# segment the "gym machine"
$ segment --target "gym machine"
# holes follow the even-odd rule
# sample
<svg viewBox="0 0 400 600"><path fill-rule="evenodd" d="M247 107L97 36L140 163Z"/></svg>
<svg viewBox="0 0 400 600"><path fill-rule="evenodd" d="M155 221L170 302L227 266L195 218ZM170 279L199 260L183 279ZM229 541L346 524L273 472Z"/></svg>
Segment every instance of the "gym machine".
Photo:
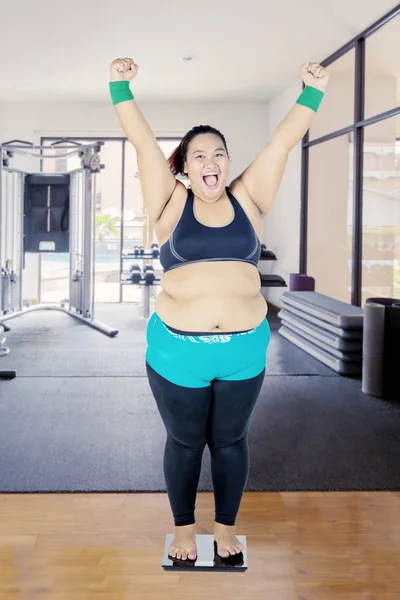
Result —
<svg viewBox="0 0 400 600"><path fill-rule="evenodd" d="M42 310L55 310L64 312L91 327L111 337L118 335L118 330L95 320L94 315L94 291L95 195L96 177L104 167L100 162L100 152L103 142L82 144L65 138L48 146L36 146L29 142L16 140L0 144L0 323L33 311ZM26 253L50 253L69 253L69 298L61 300L59 305L38 305L26 308L23 301L22 282ZM80 158L80 168L54 173L37 172L29 173L14 166L15 155L25 160L66 159L76 156ZM63 150L61 154L54 154L54 149Z"/></svg>

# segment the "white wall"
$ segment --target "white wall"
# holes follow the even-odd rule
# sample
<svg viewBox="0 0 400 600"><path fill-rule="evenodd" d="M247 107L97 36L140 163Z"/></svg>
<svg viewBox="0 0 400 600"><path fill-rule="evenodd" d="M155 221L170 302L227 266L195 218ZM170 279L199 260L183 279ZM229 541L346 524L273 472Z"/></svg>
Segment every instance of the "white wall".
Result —
<svg viewBox="0 0 400 600"><path fill-rule="evenodd" d="M267 115L267 105L263 103L202 104L149 103L140 105L146 118L157 136L172 136L185 134L188 129L199 124L209 124L218 128L225 135L232 158L232 176L238 174L254 156L266 140L264 127ZM41 135L84 136L124 136L111 103L102 104L88 103L53 103L43 104L0 104L0 141L17 138L39 143Z"/></svg>
<svg viewBox="0 0 400 600"><path fill-rule="evenodd" d="M216 127L225 135L231 157L231 177L238 175L253 159L268 138L267 116L268 112L266 103L181 103L144 103L140 105L146 118L157 136L182 136L194 125L208 124ZM16 139L24 140L39 144L41 136L89 137L122 137L123 133L121 129L111 102L98 104L94 103L36 103L0 104L0 142ZM29 273L24 272L24 297L38 298L36 257L29 257ZM30 171L39 170L39 164L32 164L28 167Z"/></svg>
<svg viewBox="0 0 400 600"><path fill-rule="evenodd" d="M289 275L293 272L297 274L299 267L300 231L301 153L301 142L290 153L285 172L273 207L265 220L263 240L268 249L272 250L277 255L277 261L261 261L260 266L260 272L274 274L282 276L289 287ZM266 137L269 138L276 127L291 109L295 103L302 89L301 81L298 81L289 88L272 99L268 105L268 124ZM263 296L276 306L280 306L280 296L289 288L263 288Z"/></svg>

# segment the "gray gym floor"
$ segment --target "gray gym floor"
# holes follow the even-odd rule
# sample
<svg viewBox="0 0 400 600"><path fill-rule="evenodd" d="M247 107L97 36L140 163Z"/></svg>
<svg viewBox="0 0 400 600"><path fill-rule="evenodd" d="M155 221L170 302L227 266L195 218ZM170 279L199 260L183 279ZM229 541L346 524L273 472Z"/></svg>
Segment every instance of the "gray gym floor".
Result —
<svg viewBox="0 0 400 600"><path fill-rule="evenodd" d="M140 310L132 305L109 304L97 306L96 318L119 329L119 336L112 339L63 314L48 311L29 314L8 322L12 330L6 335L10 355L0 360L0 369L16 369L17 379L0 382L0 492L139 491L165 491L162 469L165 430L149 388L144 365L146 321L140 318ZM281 322L271 313L268 317L272 332L266 380L252 417L249 435L251 463L247 489L269 491L317 490L387 490L400 488L400 406L370 397L362 393L360 380L341 377L284 339L277 332ZM205 448L199 491L212 490L208 449Z"/></svg>

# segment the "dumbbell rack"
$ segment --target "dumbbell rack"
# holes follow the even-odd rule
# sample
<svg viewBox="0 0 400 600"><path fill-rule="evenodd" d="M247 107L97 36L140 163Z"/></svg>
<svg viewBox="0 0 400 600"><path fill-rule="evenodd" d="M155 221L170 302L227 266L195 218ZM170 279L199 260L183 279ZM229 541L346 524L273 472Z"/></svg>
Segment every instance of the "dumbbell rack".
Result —
<svg viewBox="0 0 400 600"><path fill-rule="evenodd" d="M261 287L287 287L285 280L281 276L277 275L273 275L263 274L259 272L261 283ZM260 256L260 261L275 261L277 260L276 256L272 257L264 257Z"/></svg>
<svg viewBox="0 0 400 600"><path fill-rule="evenodd" d="M150 314L150 288L159 284L162 278L155 278L153 283L149 284L144 281L141 281L137 283L132 283L131 279L123 276L121 272L121 285L137 285L142 286L142 294L143 318L149 318ZM261 283L261 287L288 287L285 281L280 275L266 275L259 272ZM158 260L160 257L154 257L151 252L145 252L142 254L135 255L134 253L122 256L122 260L134 260L147 259ZM260 256L260 261L276 261L277 259L275 256L271 257L264 257Z"/></svg>
<svg viewBox="0 0 400 600"><path fill-rule="evenodd" d="M149 284L144 281L141 281L137 283L132 283L131 279L127 277L124 277L123 273L121 273L121 285L137 285L142 287L142 298L143 316L146 320L150 315L150 288L159 284L162 279L156 277L153 283ZM123 261L128 260L132 261L148 259L159 260L159 257L154 257L152 252L143 252L145 253L136 255L132 253L122 256Z"/></svg>

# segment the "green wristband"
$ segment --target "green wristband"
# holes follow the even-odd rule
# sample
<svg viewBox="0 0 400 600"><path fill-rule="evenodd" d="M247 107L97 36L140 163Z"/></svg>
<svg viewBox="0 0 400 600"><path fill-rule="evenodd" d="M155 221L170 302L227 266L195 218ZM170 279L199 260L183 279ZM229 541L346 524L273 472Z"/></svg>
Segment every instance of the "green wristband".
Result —
<svg viewBox="0 0 400 600"><path fill-rule="evenodd" d="M134 99L134 97L129 87L129 81L115 81L113 82L109 82L110 93L113 105L126 101Z"/></svg>
<svg viewBox="0 0 400 600"><path fill-rule="evenodd" d="M301 94L297 99L296 103L307 107L311 109L315 112L317 112L324 96L324 92L310 86L306 86Z"/></svg>

